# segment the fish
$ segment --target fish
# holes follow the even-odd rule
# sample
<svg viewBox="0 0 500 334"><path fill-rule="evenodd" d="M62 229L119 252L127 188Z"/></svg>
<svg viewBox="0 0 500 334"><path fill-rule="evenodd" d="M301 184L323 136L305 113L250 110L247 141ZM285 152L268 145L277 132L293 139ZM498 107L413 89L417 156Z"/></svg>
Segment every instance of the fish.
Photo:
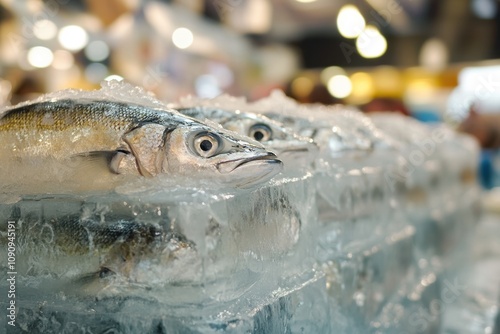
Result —
<svg viewBox="0 0 500 334"><path fill-rule="evenodd" d="M364 116L361 112L349 109L342 106L330 106L302 105L302 106L289 110L283 113L270 110L266 112L262 112L265 116L283 123L294 130L301 136L312 139L321 148L332 153L338 152L355 151L364 151L368 152L378 148L387 149L392 149L398 145L392 139L381 132L368 117Z"/></svg>
<svg viewBox="0 0 500 334"><path fill-rule="evenodd" d="M292 130L286 128L280 123L265 116L249 112L242 112L238 110L232 110L206 106L197 106L185 108L175 108L182 114L201 120L207 119L217 122L225 129L230 130L259 142L272 151L284 162L285 167L296 165L298 161L310 161L318 151L317 145L310 139L296 135Z"/></svg>
<svg viewBox="0 0 500 334"><path fill-rule="evenodd" d="M81 98L62 98L19 105L6 109L0 117L0 141L2 145L0 156L3 161L28 161L32 158L79 161L83 161L87 164L105 167L109 174L125 174L152 177L159 175L180 176L210 180L216 180L239 187L244 187L267 181L282 170L283 164L274 153L270 152L259 143L220 128L211 126L171 109L103 99Z"/></svg>
<svg viewBox="0 0 500 334"><path fill-rule="evenodd" d="M180 231L176 230L174 225L168 218L153 222L141 221L126 214L89 215L81 212L40 216L40 212L33 211L27 203L11 205L11 216L0 225L0 244L6 246L8 242L7 228L15 229L17 258L16 270L25 277L34 277L71 282L73 289L77 287L83 292L90 287L101 288L117 280L139 283L164 283L173 281L180 282L187 279L179 268L185 265L184 260L195 266L200 258L195 244ZM155 268L165 274L155 280L154 276L147 281L143 277L148 268ZM7 258L0 259L0 267L7 267Z"/></svg>

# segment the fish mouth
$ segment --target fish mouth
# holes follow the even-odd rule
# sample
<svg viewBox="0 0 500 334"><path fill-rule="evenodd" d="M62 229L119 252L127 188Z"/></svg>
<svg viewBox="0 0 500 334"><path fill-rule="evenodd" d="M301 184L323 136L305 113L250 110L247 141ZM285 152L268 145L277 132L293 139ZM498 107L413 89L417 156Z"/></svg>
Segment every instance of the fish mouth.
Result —
<svg viewBox="0 0 500 334"><path fill-rule="evenodd" d="M281 159L282 156L301 158L299 157L308 158L315 156L318 152L318 147L315 143L305 142L299 141L301 142L295 142L295 144L280 148L277 148L278 155L279 155Z"/></svg>
<svg viewBox="0 0 500 334"><path fill-rule="evenodd" d="M266 152L266 154L259 155L254 157L237 159L220 163L217 168L223 176L223 182L232 184L233 186L241 188L247 188L267 181L283 170L283 165L282 161L278 159L276 155L270 152Z"/></svg>
<svg viewBox="0 0 500 334"><path fill-rule="evenodd" d="M281 152L281 154L289 154L304 153L308 153L311 151L308 148L304 147L302 148L296 148L286 149Z"/></svg>
<svg viewBox="0 0 500 334"><path fill-rule="evenodd" d="M236 169L245 165L252 164L252 165L267 164L276 164L281 165L282 163L274 153L270 152L267 152L264 154L252 157L243 158L230 160L219 163L217 166L218 171L224 174L230 173Z"/></svg>

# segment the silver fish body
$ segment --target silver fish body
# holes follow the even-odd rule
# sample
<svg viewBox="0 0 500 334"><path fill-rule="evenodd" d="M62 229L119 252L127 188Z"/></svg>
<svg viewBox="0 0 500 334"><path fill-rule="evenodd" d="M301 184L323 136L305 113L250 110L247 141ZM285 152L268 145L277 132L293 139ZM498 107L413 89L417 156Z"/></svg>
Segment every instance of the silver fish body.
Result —
<svg viewBox="0 0 500 334"><path fill-rule="evenodd" d="M207 119L217 122L224 128L248 137L263 144L268 149L276 153L280 160L284 161L285 165L296 165L300 161L311 161L318 150L316 144L310 139L296 135L294 132L286 128L280 123L262 115L246 112L227 110L218 108L202 106L177 109L183 114L201 120Z"/></svg>
<svg viewBox="0 0 500 334"><path fill-rule="evenodd" d="M20 160L33 158L68 159L78 158L85 160L102 161L113 174L133 174L147 176L164 174L194 177L205 179L216 179L242 186L265 181L281 171L282 163L276 156L257 143L250 143L225 130L213 127L169 109L160 109L144 106L105 100L77 99L64 99L35 103L7 109L0 119L0 137L3 147L0 152L0 157Z"/></svg>

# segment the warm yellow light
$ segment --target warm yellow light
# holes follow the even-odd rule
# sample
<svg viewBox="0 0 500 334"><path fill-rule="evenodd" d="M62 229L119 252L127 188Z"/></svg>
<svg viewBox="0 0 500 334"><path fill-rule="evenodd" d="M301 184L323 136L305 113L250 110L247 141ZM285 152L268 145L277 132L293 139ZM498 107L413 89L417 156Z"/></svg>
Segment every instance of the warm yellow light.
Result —
<svg viewBox="0 0 500 334"><path fill-rule="evenodd" d="M88 42L88 36L86 32L82 27L74 25L69 25L71 26L66 26L62 28L59 32L58 39L61 45L68 50L73 51L78 51L85 47Z"/></svg>
<svg viewBox="0 0 500 334"><path fill-rule="evenodd" d="M372 77L374 81L375 89L377 97L386 97L395 98L399 97L403 94L404 86L405 85L402 76L400 72L397 68L390 66L378 66L372 73Z"/></svg>
<svg viewBox="0 0 500 334"><path fill-rule="evenodd" d="M39 46L37 46L32 48L28 51L27 58L29 64L35 67L40 68L44 68L50 66L54 58L54 56L51 50L45 47Z"/></svg>
<svg viewBox="0 0 500 334"><path fill-rule="evenodd" d="M314 87L314 83L311 78L303 76L302 77L298 77L292 81L291 86L291 90L294 95L294 96L303 98L309 96L312 91Z"/></svg>
<svg viewBox="0 0 500 334"><path fill-rule="evenodd" d="M385 38L379 31L376 27L370 25L366 27L361 35L359 35L356 41L356 46L359 53L362 57L367 58L377 58L381 56L386 52L387 48L387 42Z"/></svg>
<svg viewBox="0 0 500 334"><path fill-rule="evenodd" d="M369 102L374 96L375 92L374 81L370 74L363 72L357 72L350 76L352 87L352 91L349 97L351 102L357 104L361 104Z"/></svg>
<svg viewBox="0 0 500 334"><path fill-rule="evenodd" d="M333 77L328 81L328 83L327 88L329 92L333 97L342 99L350 95L352 91L352 85L351 81L348 76L342 75L337 75Z"/></svg>
<svg viewBox="0 0 500 334"><path fill-rule="evenodd" d="M304 3L311 3L317 1L315 0L296 0L297 2Z"/></svg>
<svg viewBox="0 0 500 334"><path fill-rule="evenodd" d="M193 33L189 29L181 27L182 28L178 28L173 32L172 37L172 41L176 47L180 48L181 49L185 49L192 45L194 38Z"/></svg>
<svg viewBox="0 0 500 334"><path fill-rule="evenodd" d="M365 20L362 15L359 11L357 7L353 5L344 5L340 10L337 19L337 27L341 35L346 38L355 38L360 35L363 31L366 24Z"/></svg>

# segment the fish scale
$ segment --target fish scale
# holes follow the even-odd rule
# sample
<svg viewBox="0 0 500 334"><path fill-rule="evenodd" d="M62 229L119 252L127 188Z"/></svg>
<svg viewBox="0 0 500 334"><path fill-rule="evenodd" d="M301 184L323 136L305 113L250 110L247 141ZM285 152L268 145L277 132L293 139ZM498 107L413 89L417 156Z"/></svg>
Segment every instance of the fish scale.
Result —
<svg viewBox="0 0 500 334"><path fill-rule="evenodd" d="M146 120L156 118L153 113L145 112L127 105L115 102L99 101L92 101L84 103L68 100L53 102L43 102L10 110L0 121L0 131L10 130L31 129L49 129L53 131L57 131L64 130L71 127L81 127L106 126L118 130L123 130L130 128L131 124L137 124ZM54 122L43 121L48 113Z"/></svg>
<svg viewBox="0 0 500 334"><path fill-rule="evenodd" d="M60 100L36 103L9 110L0 120L0 131L7 143L11 143L11 147L20 152L34 152L38 155L52 155L58 157L68 154L76 154L89 151L108 150L114 150L123 146L122 138L123 134L144 122L159 122L158 110L152 110L139 106L128 105L123 103L108 101L94 101ZM67 141L73 144L68 151ZM15 139L9 138L9 134L15 134Z"/></svg>

